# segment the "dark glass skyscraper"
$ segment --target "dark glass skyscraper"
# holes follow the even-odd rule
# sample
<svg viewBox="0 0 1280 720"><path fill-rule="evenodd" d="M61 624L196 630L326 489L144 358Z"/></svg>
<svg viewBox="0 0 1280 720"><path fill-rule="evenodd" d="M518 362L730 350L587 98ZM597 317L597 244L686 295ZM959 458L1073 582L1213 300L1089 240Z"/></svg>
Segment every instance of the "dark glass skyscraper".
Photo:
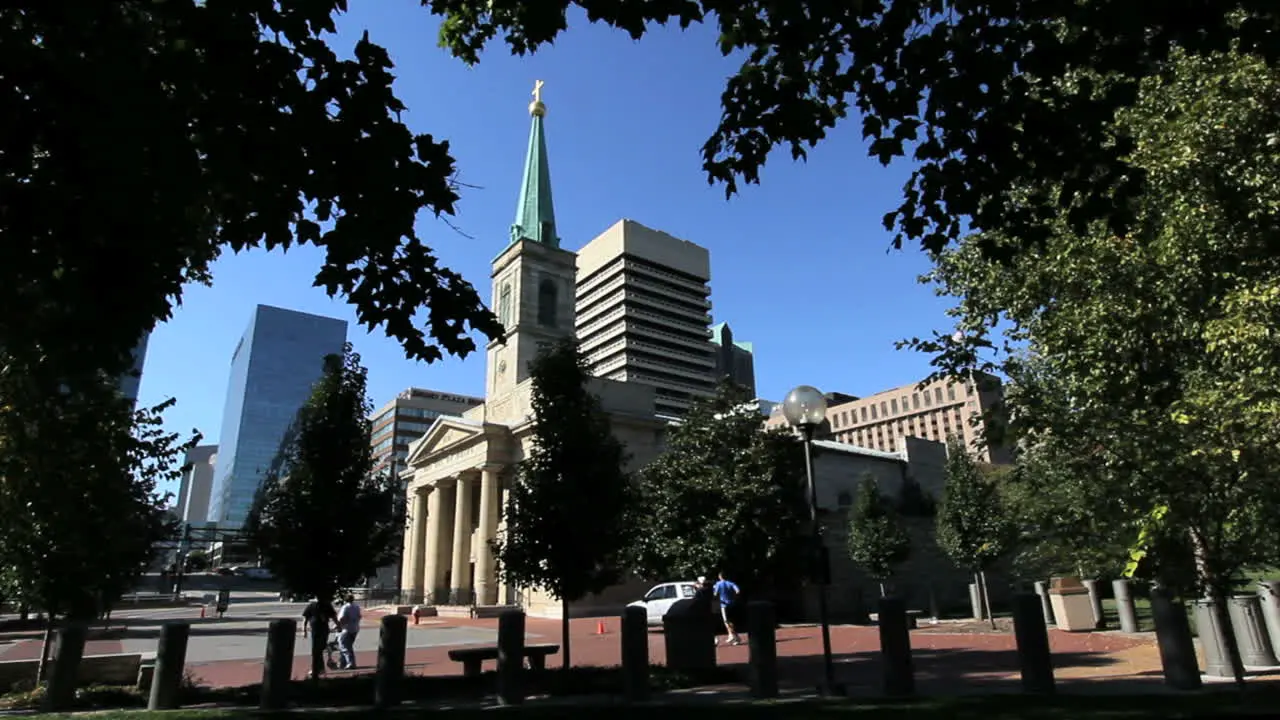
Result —
<svg viewBox="0 0 1280 720"><path fill-rule="evenodd" d="M222 527L240 527L244 523L256 492L290 424L323 372L323 358L330 354L341 353L346 339L347 323L341 320L263 305L259 305L232 356L231 371L210 501L208 520Z"/></svg>

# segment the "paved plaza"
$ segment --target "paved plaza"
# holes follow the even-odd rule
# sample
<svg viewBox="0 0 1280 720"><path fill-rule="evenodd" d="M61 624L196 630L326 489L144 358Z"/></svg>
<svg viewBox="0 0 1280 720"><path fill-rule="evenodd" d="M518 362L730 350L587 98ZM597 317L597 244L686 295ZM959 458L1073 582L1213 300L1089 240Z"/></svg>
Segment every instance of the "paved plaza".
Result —
<svg viewBox="0 0 1280 720"><path fill-rule="evenodd" d="M118 610L107 631L94 631L85 653L91 655L127 652L154 652L161 624L172 620L193 623L186 664L197 680L212 686L233 686L261 682L267 624L274 618L298 618L304 604L264 601L259 597L244 597L234 602L224 619L200 618L199 607ZM949 694L1018 690L1018 663L1012 632L985 632L980 625L947 623L923 626L911 634L918 689L923 693ZM1063 685L1102 690L1161 689L1160 659L1151 634L1129 635L1114 632L1068 633L1049 630L1057 677ZM407 640L406 663L408 673L427 675L460 675L461 667L447 658L449 648L496 643L496 620L432 618L410 626ZM831 629L837 678L856 694L878 694L881 681L877 627L837 626ZM784 686L812 687L822 676L820 631L814 626L781 627L777 632L780 673ZM572 621L573 663L577 666L613 666L621 663L617 618L604 618L604 634L598 634L600 619L581 619ZM370 672L375 663L380 612L373 610L365 612L365 629L357 639L358 672ZM0 642L0 660L14 660L38 657L40 633L9 633ZM527 642L559 643L560 621L531 618L527 622ZM749 650L744 646L718 648L719 663L729 666L746 665ZM294 676L303 678L309 666L308 645L299 634L295 652ZM663 635L656 629L650 633L651 661L664 663ZM558 666L558 656L548 664Z"/></svg>

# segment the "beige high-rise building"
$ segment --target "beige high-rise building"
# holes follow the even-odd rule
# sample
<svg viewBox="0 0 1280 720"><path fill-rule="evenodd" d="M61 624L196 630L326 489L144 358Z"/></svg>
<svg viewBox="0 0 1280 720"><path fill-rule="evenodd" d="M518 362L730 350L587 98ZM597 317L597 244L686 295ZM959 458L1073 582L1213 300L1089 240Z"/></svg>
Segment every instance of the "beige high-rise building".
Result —
<svg viewBox="0 0 1280 720"><path fill-rule="evenodd" d="M716 375L715 349L711 342L710 259L707 249L624 218L580 249L576 259L576 334L592 375L600 378L649 385L656 389L656 411L662 415L681 417L696 400L713 395Z"/></svg>
<svg viewBox="0 0 1280 720"><path fill-rule="evenodd" d="M886 452L899 452L904 438L912 437L941 442L956 434L971 450L974 458L983 462L1001 464L1011 462L1011 455L1005 445L988 441L983 432L984 413L999 406L1003 397L1002 383L995 375L975 374L972 378L940 380L921 387L914 383L879 392L864 398L850 398L846 402L830 402L827 411L827 423L823 433L826 438L859 447ZM779 405L767 423L772 426L786 424Z"/></svg>
<svg viewBox="0 0 1280 720"><path fill-rule="evenodd" d="M469 409L483 404L483 398L455 394L419 388L409 388L399 393L397 397L383 406L371 416L372 425L371 440L374 462L373 472L379 472L390 467L393 460L401 470L408 455L408 445L423 436L438 416L460 416Z"/></svg>

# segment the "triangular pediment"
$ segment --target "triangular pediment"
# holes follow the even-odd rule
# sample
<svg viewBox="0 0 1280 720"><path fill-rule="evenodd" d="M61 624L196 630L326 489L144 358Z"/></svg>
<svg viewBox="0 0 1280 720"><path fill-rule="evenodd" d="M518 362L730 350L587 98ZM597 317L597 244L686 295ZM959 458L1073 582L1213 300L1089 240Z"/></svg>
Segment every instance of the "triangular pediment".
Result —
<svg viewBox="0 0 1280 720"><path fill-rule="evenodd" d="M406 464L410 467L423 460L442 451L467 444L483 436L485 432L483 423L456 417L437 417L423 437L411 444Z"/></svg>

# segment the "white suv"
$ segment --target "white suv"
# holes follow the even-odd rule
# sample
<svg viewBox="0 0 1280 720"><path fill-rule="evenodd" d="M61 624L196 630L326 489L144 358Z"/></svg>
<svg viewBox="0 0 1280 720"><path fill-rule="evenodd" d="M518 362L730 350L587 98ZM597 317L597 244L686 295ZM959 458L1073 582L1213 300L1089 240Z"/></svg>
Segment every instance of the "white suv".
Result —
<svg viewBox="0 0 1280 720"><path fill-rule="evenodd" d="M680 600L693 598L696 594L697 584L691 581L682 581L659 584L650 589L642 600L630 603L628 607L644 607L647 612L648 625L661 625L664 617L674 603Z"/></svg>

